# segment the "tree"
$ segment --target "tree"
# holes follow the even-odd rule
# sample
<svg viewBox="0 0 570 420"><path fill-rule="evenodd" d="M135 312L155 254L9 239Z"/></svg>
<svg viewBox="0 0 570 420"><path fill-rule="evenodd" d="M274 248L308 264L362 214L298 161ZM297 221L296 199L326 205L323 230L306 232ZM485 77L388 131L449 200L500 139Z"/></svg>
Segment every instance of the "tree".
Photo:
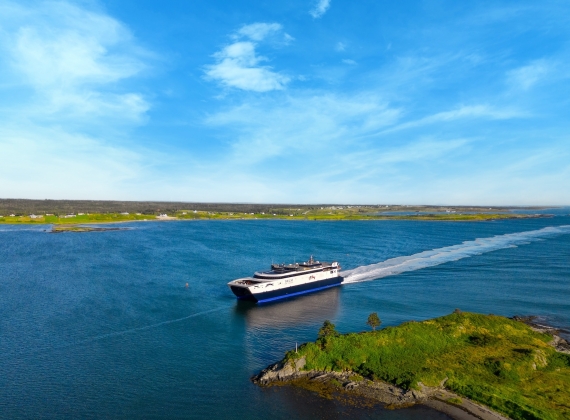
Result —
<svg viewBox="0 0 570 420"><path fill-rule="evenodd" d="M379 326L381 325L381 321L376 312L369 314L367 321L367 324L374 330Z"/></svg>
<svg viewBox="0 0 570 420"><path fill-rule="evenodd" d="M318 338L324 338L338 336L339 334L336 330L336 329L335 325L330 322L329 320L325 320L323 325L320 329L318 333Z"/></svg>

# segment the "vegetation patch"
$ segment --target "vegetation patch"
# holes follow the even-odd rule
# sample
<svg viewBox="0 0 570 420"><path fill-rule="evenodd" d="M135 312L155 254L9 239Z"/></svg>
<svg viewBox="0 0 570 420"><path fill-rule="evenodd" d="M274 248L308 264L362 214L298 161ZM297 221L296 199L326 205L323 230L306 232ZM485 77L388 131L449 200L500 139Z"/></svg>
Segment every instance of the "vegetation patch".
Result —
<svg viewBox="0 0 570 420"><path fill-rule="evenodd" d="M570 355L559 353L549 344L553 338L550 334L537 332L524 323L498 316L477 314L458 311L450 315L422 322L406 323L400 326L362 333L338 334L330 322L325 323L315 343L307 343L299 348L298 353L288 352L285 358L291 360L305 356L306 363L304 370L349 372L371 380L381 380L398 386L406 390L420 390L421 384L435 388L444 382L446 388L455 393L483 404L514 419L570 419Z"/></svg>
<svg viewBox="0 0 570 420"><path fill-rule="evenodd" d="M457 405L461 405L463 402L461 398L457 397L453 397L448 399L445 401L451 404Z"/></svg>

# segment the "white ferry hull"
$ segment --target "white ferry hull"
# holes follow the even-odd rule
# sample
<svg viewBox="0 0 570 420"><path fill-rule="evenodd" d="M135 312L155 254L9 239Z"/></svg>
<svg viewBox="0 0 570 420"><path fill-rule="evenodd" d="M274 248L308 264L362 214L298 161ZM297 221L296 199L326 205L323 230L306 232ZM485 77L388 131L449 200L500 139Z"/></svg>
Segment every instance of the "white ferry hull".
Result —
<svg viewBox="0 0 570 420"><path fill-rule="evenodd" d="M248 300L256 302L267 302L313 292L340 285L343 281L343 277L339 275L339 269L335 269L328 271L319 271L291 277L271 280L262 282L254 278L238 279L227 284L239 300Z"/></svg>

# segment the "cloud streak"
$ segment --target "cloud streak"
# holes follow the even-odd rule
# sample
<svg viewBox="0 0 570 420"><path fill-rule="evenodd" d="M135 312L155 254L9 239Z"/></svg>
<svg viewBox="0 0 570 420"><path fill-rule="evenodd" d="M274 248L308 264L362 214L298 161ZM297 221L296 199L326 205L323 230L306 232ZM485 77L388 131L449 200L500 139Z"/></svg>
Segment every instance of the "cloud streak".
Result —
<svg viewBox="0 0 570 420"><path fill-rule="evenodd" d="M386 134L433 124L450 122L465 119L478 119L476 118L495 120L502 120L529 116L525 113L514 109L503 109L487 105L480 104L478 105L473 105L461 106L455 109L441 112L412 121L405 122L383 131L382 134Z"/></svg>
<svg viewBox="0 0 570 420"><path fill-rule="evenodd" d="M314 153L351 145L354 137L364 133L368 133L393 123L399 117L399 110L390 107L379 98L370 93L348 96L329 94L306 95L297 93L293 95L281 96L275 99L263 99L255 103L246 103L228 110L211 115L206 122L210 125L235 130L239 133L239 138L232 148L237 161L250 163L266 160L276 156L291 156L306 150Z"/></svg>

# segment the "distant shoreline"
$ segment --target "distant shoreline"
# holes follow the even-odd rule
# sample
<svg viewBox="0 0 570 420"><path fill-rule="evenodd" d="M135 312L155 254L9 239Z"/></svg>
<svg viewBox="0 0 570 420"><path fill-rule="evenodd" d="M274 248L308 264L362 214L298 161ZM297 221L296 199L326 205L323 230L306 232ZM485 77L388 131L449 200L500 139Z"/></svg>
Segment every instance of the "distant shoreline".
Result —
<svg viewBox="0 0 570 420"><path fill-rule="evenodd" d="M115 213L111 214L83 214L62 216L49 215L5 216L0 218L0 224L13 225L36 225L69 226L106 224L157 221L164 222L173 221L236 220L278 220L301 221L430 221L453 222L465 222L488 221L520 219L550 218L554 216L547 214L521 214L507 213L429 214L392 215L376 215L342 212L329 213L280 215L274 214L246 214L202 212L190 213L185 212L169 216L162 216L137 214L135 215Z"/></svg>
<svg viewBox="0 0 570 420"><path fill-rule="evenodd" d="M14 224L85 225L124 222L190 220L290 220L322 221L375 220L448 221L488 221L504 219L520 219L549 217L549 215L532 213L558 207L535 206L523 207L486 206L395 205L391 204L363 205L313 204L309 205L287 204L206 203L73 200L48 200L0 199L0 224Z"/></svg>

